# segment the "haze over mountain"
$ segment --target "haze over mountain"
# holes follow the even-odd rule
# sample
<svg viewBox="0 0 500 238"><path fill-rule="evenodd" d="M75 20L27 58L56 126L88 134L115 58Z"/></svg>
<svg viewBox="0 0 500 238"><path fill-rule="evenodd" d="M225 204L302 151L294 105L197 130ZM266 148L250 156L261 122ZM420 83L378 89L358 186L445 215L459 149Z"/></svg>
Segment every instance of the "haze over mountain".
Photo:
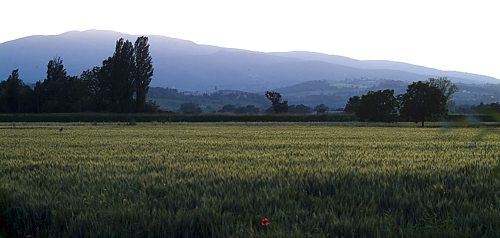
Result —
<svg viewBox="0 0 500 238"><path fill-rule="evenodd" d="M467 73L444 71L398 62L386 61L362 61L340 56L336 56L307 52L294 52L266 53L196 44L189 41L153 35L148 37L154 63L155 73L151 86L168 87L186 90L206 92L221 89L239 90L251 92L260 92L272 89L286 87L309 81L322 81L340 82L347 80L387 80L408 82L428 79L429 77L446 76L454 82L480 84L490 83L499 84L500 80L486 76ZM133 41L137 36L110 31L90 30L81 32L74 31L52 36L30 36L0 44L0 78L5 79L13 69L19 68L21 77L26 83L32 83L45 78L47 62L56 56L61 57L70 75L80 75L82 71L101 65L102 61L113 54L115 42L121 37Z"/></svg>

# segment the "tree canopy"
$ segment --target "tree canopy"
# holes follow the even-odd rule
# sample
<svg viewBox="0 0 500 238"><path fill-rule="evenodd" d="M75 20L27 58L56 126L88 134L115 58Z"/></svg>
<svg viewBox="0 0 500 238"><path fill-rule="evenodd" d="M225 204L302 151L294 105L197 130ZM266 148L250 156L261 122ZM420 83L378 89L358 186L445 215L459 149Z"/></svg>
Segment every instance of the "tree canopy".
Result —
<svg viewBox="0 0 500 238"><path fill-rule="evenodd" d="M320 114L324 113L329 110L328 106L327 106L324 104L321 104L317 105L314 109L314 111Z"/></svg>
<svg viewBox="0 0 500 238"><path fill-rule="evenodd" d="M408 86L406 93L401 96L401 106L400 113L402 117L408 120L416 122L421 122L422 128L426 120L439 118L447 114L447 98L443 92L443 91L438 88L431 85L431 83L427 82L417 81Z"/></svg>
<svg viewBox="0 0 500 238"><path fill-rule="evenodd" d="M288 111L288 101L283 101L280 93L273 91L267 91L265 95L267 99L271 101L272 105L273 106L271 106L274 113L287 113Z"/></svg>
<svg viewBox="0 0 500 238"><path fill-rule="evenodd" d="M35 84L34 92L36 99L36 112L80 112L84 110L83 105L83 99L85 94L87 93L82 81L76 77L67 75L62 59L57 57L48 62L47 67L47 76L41 83L40 81Z"/></svg>
<svg viewBox="0 0 500 238"><path fill-rule="evenodd" d="M361 98L358 96L352 96L354 97L350 97L344 109L345 112L353 113L357 111L355 110L358 110L360 104Z"/></svg>
<svg viewBox="0 0 500 238"><path fill-rule="evenodd" d="M135 95L136 105L136 112L140 112L144 111L146 104L146 96L148 92L150 83L152 79L153 73L154 71L152 63L152 57L150 56L148 38L144 36L137 38L134 45L135 52L134 56L135 64L135 69L134 73L133 78L135 89L136 97Z"/></svg>
<svg viewBox="0 0 500 238"><path fill-rule="evenodd" d="M366 94L361 96L359 100L359 105L355 109L355 114L363 121L369 121L390 122L395 121L397 117L397 109L398 103L396 98L394 95L394 90L388 90L371 91Z"/></svg>
<svg viewBox="0 0 500 238"><path fill-rule="evenodd" d="M19 75L19 71L17 69L12 71L11 75L9 76L7 80L0 82L0 112L7 113L33 112L33 105L32 103L33 97L33 92L30 87L24 84Z"/></svg>
<svg viewBox="0 0 500 238"><path fill-rule="evenodd" d="M429 86L435 87L441 91L448 101L450 101L453 94L458 91L458 87L445 77L440 77L436 78L431 78L428 80Z"/></svg>

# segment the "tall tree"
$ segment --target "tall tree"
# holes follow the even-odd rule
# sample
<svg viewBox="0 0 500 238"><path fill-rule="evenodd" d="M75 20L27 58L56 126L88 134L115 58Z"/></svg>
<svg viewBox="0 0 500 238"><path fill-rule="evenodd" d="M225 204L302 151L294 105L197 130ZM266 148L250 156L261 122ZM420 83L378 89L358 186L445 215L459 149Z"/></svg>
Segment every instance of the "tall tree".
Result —
<svg viewBox="0 0 500 238"><path fill-rule="evenodd" d="M155 111L157 107L153 102L146 103L146 97L153 74L152 58L149 53L148 37L138 37L134 45L129 41L121 38L116 42L114 55L103 61L102 66L89 70L83 72L81 76L82 80L87 85L89 93L89 104L92 109L97 111L112 112L132 112Z"/></svg>
<svg viewBox="0 0 500 238"><path fill-rule="evenodd" d="M19 76L19 72L18 69L13 70L11 74L6 81L2 81L0 84L0 112L14 113L25 112L32 112L33 109L32 104L33 96L33 92L31 88L23 83Z"/></svg>
<svg viewBox="0 0 500 238"><path fill-rule="evenodd" d="M134 82L136 97L136 112L143 112L146 104L146 96L149 89L149 85L152 79L154 69L152 63L152 57L150 56L149 49L148 37L143 36L136 39L134 46L135 53L134 57L135 61Z"/></svg>
<svg viewBox="0 0 500 238"><path fill-rule="evenodd" d="M401 96L401 106L400 113L402 117L411 121L420 122L423 128L426 120L433 119L446 115L447 111L446 105L447 103L447 98L441 90L433 86L428 82L417 81L408 86L406 93Z"/></svg>
<svg viewBox="0 0 500 238"><path fill-rule="evenodd" d="M101 68L100 76L106 85L105 92L108 93L109 103L108 110L114 112L129 112L133 111L133 96L135 91L134 86L134 74L135 70L134 51L133 45L130 41L121 38L116 43L114 55L103 61L103 65Z"/></svg>
<svg viewBox="0 0 500 238"><path fill-rule="evenodd" d="M55 57L55 58L49 61L47 67L47 76L46 81L58 81L65 80L67 77L67 73L64 67L62 59L59 57Z"/></svg>
<svg viewBox="0 0 500 238"><path fill-rule="evenodd" d="M12 72L8 79L0 84L0 111L11 113L19 112L20 108L19 101L19 95L20 81L18 71L17 69L12 71Z"/></svg>
<svg viewBox="0 0 500 238"><path fill-rule="evenodd" d="M282 97L280 93L273 91L267 91L265 95L267 99L271 101L272 105L272 108L275 113L287 113L288 111L288 101L282 101Z"/></svg>

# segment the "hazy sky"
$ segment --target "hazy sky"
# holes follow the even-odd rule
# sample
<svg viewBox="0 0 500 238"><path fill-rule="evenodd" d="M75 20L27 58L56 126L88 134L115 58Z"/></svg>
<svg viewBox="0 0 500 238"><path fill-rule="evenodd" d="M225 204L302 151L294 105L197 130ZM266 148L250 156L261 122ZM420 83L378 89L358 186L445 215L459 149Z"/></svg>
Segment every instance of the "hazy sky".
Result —
<svg viewBox="0 0 500 238"><path fill-rule="evenodd" d="M190 40L199 43L261 51L281 51L302 50L341 55L359 59L379 59L394 60L449 70L457 70L489 75L500 79L500 2L496 0L307 0L300 1L288 0L180 0L176 1L144 0L0 0L0 42L36 34L58 34L72 30L102 29L134 34L155 34Z"/></svg>

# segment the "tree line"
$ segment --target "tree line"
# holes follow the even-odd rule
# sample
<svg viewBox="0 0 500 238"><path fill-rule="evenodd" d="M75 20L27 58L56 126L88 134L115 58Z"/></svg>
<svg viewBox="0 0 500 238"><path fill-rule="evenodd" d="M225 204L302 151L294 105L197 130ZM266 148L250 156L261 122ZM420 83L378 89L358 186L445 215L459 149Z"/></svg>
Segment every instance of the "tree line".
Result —
<svg viewBox="0 0 500 238"><path fill-rule="evenodd" d="M448 111L447 105L451 97L459 88L446 78L432 78L427 81L422 81L414 82L408 86L406 93L399 95L395 95L393 90L389 89L376 91L370 91L364 95L350 97L344 109L345 112L354 113L362 121L393 122L400 120L407 121L421 122L422 127L427 120L435 120L447 115ZM273 91L268 91L265 95L272 103L271 109L275 113L287 113L289 109L288 102L282 99L281 94ZM321 112L325 112L329 108L324 108Z"/></svg>
<svg viewBox="0 0 500 238"><path fill-rule="evenodd" d="M146 98L154 70L152 64L152 59L149 52L148 37L143 36L138 38L133 45L129 40L120 39L116 42L115 51L112 56L102 61L102 66L84 71L79 77L68 75L61 58L57 57L48 62L46 78L42 81L37 81L33 89L26 85L20 77L18 69L13 70L7 80L0 82L0 113L28 113L32 112L43 113L84 112L147 112L156 111L158 107L154 102L146 102Z"/></svg>
<svg viewBox="0 0 500 238"><path fill-rule="evenodd" d="M282 99L281 94L275 91L266 91L265 96L271 103L271 107L266 110L267 113L284 113L301 114L305 114L310 113L314 111L318 113L324 113L330 109L324 104L320 104L312 108L302 104L296 105L288 105L288 101Z"/></svg>
<svg viewBox="0 0 500 238"><path fill-rule="evenodd" d="M246 114L257 114L262 112L267 114L271 113L275 113L275 112L272 106L269 108L263 111L259 108L254 105L238 106L231 104L227 104L222 106L219 110L212 112L215 113L223 113ZM296 105L290 105L285 107L287 111L286 113L291 114L309 114L313 112L321 113L325 113L329 108L324 104L320 104L313 108L310 107L303 104ZM185 113L202 113L203 109L199 106L201 105L191 102L187 102L189 103L184 103L179 106L178 112Z"/></svg>
<svg viewBox="0 0 500 238"><path fill-rule="evenodd" d="M398 95L394 95L394 90L388 90L371 91L364 95L351 97L346 104L345 111L355 113L360 120L365 121L370 121L393 122L398 120L407 121L412 121L416 123L420 122L423 128L425 121L440 119L449 113L447 105L451 97L458 89L451 81L445 78L432 78L427 81L422 81L414 82L407 87L406 93Z"/></svg>

